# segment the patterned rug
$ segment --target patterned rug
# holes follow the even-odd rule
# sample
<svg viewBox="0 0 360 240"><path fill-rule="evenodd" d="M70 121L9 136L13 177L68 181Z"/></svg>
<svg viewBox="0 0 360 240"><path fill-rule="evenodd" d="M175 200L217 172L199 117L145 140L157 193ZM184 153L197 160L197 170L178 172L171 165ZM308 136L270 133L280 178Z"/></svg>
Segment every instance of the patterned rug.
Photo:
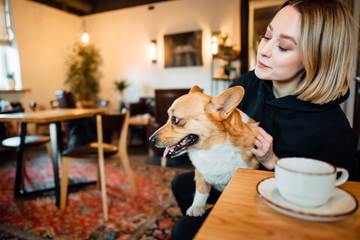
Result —
<svg viewBox="0 0 360 240"><path fill-rule="evenodd" d="M106 161L106 179L109 208L109 221L104 221L103 217L100 191L94 185L81 190L70 192L67 209L62 212L55 206L55 199L54 195L31 198L21 198L17 199L13 197L13 190L15 175L15 161L6 161L0 160L0 239L141 239L168 239L173 225L180 217L181 213L172 195L170 186L173 178L186 170L148 165L132 165L139 194L135 199L131 194L129 185L122 167L115 161ZM48 157L42 157L30 156L26 162L27 173L28 177L25 181L26 188L43 188L53 186L52 178L53 174L52 166ZM96 180L96 167L94 163L71 163L70 180L76 182Z"/></svg>

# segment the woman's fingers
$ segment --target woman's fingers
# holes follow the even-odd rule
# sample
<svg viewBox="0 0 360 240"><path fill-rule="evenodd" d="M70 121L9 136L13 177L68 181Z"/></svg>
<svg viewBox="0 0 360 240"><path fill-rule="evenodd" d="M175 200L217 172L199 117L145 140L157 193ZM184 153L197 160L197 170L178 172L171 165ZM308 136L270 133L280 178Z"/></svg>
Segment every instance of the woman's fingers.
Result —
<svg viewBox="0 0 360 240"><path fill-rule="evenodd" d="M257 138L255 141L255 145L258 151L257 152L256 150L257 154L265 155L267 151L268 152L272 145L272 136L270 135L264 130L260 127L258 129L258 133Z"/></svg>
<svg viewBox="0 0 360 240"><path fill-rule="evenodd" d="M258 138L262 139L267 142L272 142L273 140L272 136L265 131L265 130L260 127L258 129Z"/></svg>
<svg viewBox="0 0 360 240"><path fill-rule="evenodd" d="M258 129L258 134L254 144L255 144L255 147L251 149L252 154L256 157L259 162L269 169L273 169L274 165L274 161L275 162L277 158L273 151L273 140L272 136L265 131L265 130L260 127Z"/></svg>

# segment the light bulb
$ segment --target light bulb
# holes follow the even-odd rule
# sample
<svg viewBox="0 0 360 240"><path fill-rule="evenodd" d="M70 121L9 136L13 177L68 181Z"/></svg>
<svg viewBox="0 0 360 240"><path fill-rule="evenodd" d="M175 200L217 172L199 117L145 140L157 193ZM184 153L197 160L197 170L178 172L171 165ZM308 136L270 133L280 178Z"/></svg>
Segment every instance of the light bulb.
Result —
<svg viewBox="0 0 360 240"><path fill-rule="evenodd" d="M218 44L215 42L213 42L211 46L212 50L212 54L214 54L214 55L218 53Z"/></svg>
<svg viewBox="0 0 360 240"><path fill-rule="evenodd" d="M156 52L156 41L153 40L150 44L149 47L149 53L150 59L151 59L153 63L155 63L157 59Z"/></svg>
<svg viewBox="0 0 360 240"><path fill-rule="evenodd" d="M83 43L87 43L89 40L89 36L87 32L85 32L83 33L81 38Z"/></svg>

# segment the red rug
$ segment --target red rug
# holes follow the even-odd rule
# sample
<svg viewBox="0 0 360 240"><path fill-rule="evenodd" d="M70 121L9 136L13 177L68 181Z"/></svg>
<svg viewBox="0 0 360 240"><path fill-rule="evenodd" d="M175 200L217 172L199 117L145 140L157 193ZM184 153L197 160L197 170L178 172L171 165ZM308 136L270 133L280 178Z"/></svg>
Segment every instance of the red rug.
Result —
<svg viewBox="0 0 360 240"><path fill-rule="evenodd" d="M102 211L100 191L93 186L74 192L70 192L67 209L62 213L55 205L54 196L14 199L13 190L15 175L15 161L1 161L0 166L0 239L165 239L169 238L172 227L179 218L181 214L171 192L171 181L176 175L186 171L185 170L148 165L132 165L139 194L136 198L132 197L127 179L124 170L114 161L106 161L106 178L109 209L109 221L104 221ZM31 156L26 162L27 174L31 180L25 180L26 188L33 187L39 188L53 186L52 176L53 170L48 157L37 157ZM96 179L96 168L94 163L72 163L70 177L73 182L80 182Z"/></svg>

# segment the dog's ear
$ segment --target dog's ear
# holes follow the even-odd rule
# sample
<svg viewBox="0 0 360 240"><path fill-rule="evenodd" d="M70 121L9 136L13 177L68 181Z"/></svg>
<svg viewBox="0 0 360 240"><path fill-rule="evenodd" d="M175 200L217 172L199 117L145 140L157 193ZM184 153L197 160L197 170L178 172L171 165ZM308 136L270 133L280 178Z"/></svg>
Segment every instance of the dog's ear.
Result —
<svg viewBox="0 0 360 240"><path fill-rule="evenodd" d="M217 120L221 121L227 118L231 113L240 103L242 99L244 94L244 90L243 87L239 86L235 86L226 90L226 91L218 95L219 96L212 97L210 103L208 103L206 107L206 111L207 111L213 115Z"/></svg>
<svg viewBox="0 0 360 240"><path fill-rule="evenodd" d="M200 92L202 93L202 89L198 86L196 85L192 87L189 93Z"/></svg>

